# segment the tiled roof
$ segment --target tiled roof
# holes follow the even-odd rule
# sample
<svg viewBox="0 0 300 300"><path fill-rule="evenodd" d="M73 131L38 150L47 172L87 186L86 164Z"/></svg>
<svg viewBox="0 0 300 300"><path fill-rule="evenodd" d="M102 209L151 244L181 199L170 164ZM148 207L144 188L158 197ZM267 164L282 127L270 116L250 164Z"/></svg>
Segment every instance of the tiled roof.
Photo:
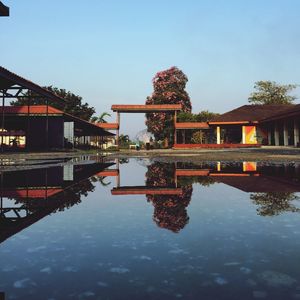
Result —
<svg viewBox="0 0 300 300"><path fill-rule="evenodd" d="M28 114L43 115L47 114L47 106L45 105L35 105L33 106L5 106L4 109L4 113L7 114L26 115ZM49 106L48 107L48 114L51 115L55 114L56 115L62 115L65 113L64 112L53 107ZM1 114L3 110L1 106L0 108L0 112Z"/></svg>
<svg viewBox="0 0 300 300"><path fill-rule="evenodd" d="M182 110L182 105L180 104L171 104L169 105L112 105L111 109L114 111L121 112L133 112L142 113L161 112L174 111L178 111Z"/></svg>
<svg viewBox="0 0 300 300"><path fill-rule="evenodd" d="M295 105L245 105L225 113L215 118L208 123L210 124L223 123L245 122L245 123L250 122L258 122L262 120L275 115L275 114L282 113L291 109Z"/></svg>
<svg viewBox="0 0 300 300"><path fill-rule="evenodd" d="M297 115L298 117L300 113L300 104L296 104L298 105L290 105L288 109L283 111L279 111L273 115L263 119L262 121L265 122L275 120L279 120L279 119L292 117Z"/></svg>
<svg viewBox="0 0 300 300"><path fill-rule="evenodd" d="M109 130L115 130L119 129L119 124L117 123L95 123L95 125L101 128Z"/></svg>

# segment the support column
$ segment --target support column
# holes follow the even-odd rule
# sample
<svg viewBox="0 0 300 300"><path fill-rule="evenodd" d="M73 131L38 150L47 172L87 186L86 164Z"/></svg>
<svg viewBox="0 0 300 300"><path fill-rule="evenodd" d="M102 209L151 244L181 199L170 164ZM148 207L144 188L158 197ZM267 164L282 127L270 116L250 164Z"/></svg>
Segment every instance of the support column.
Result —
<svg viewBox="0 0 300 300"><path fill-rule="evenodd" d="M278 124L276 123L274 127L274 132L275 146L279 146L279 133Z"/></svg>
<svg viewBox="0 0 300 300"><path fill-rule="evenodd" d="M4 150L4 128L5 114L4 110L5 106L5 99L4 90L1 92L3 93L2 100L2 116L1 133L1 152L5 151Z"/></svg>
<svg viewBox="0 0 300 300"><path fill-rule="evenodd" d="M268 145L271 145L272 143L272 132L270 126L268 129Z"/></svg>
<svg viewBox="0 0 300 300"><path fill-rule="evenodd" d="M284 121L283 133L284 139L284 146L288 146L289 145L288 136L288 126L287 121Z"/></svg>
<svg viewBox="0 0 300 300"><path fill-rule="evenodd" d="M183 129L183 144L187 143L186 142L185 135L185 129Z"/></svg>
<svg viewBox="0 0 300 300"><path fill-rule="evenodd" d="M117 120L118 128L116 132L116 142L118 149L119 147L119 136L120 122L120 114L121 113L117 112Z"/></svg>
<svg viewBox="0 0 300 300"><path fill-rule="evenodd" d="M48 97L46 100L46 149L48 152L49 148L49 106Z"/></svg>
<svg viewBox="0 0 300 300"><path fill-rule="evenodd" d="M245 126L242 126L242 144L246 144L246 131L245 133L246 129L245 131Z"/></svg>
<svg viewBox="0 0 300 300"><path fill-rule="evenodd" d="M298 120L296 119L294 119L294 146L296 146L297 148L299 141L299 131Z"/></svg>
<svg viewBox="0 0 300 300"><path fill-rule="evenodd" d="M177 116L177 111L175 111L174 114L174 144L177 144L177 132L176 128Z"/></svg>
<svg viewBox="0 0 300 300"><path fill-rule="evenodd" d="M221 136L220 131L221 133L220 126L217 126L216 130L217 138L217 144L220 144L221 142Z"/></svg>

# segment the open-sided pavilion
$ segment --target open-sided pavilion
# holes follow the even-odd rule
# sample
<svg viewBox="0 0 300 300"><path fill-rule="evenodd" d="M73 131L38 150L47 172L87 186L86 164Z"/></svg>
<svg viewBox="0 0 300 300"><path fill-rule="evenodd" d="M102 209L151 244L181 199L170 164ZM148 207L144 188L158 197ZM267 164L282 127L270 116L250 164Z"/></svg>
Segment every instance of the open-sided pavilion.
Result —
<svg viewBox="0 0 300 300"><path fill-rule="evenodd" d="M44 88L0 66L0 96L2 100L2 105L0 108L1 122L0 120L1 128L0 134L1 140L1 151L10 150L10 136L15 140L22 135L26 142L25 145L27 150L40 150L59 149L64 148L66 138L74 147L74 137L79 137L94 136L98 137L107 136L112 136L112 134L94 124L71 115L52 107L48 105L50 99L60 102L64 102L65 100ZM19 98L26 99L28 105L20 106L6 106L6 100L18 99ZM42 105L31 105L32 94L38 95Z"/></svg>

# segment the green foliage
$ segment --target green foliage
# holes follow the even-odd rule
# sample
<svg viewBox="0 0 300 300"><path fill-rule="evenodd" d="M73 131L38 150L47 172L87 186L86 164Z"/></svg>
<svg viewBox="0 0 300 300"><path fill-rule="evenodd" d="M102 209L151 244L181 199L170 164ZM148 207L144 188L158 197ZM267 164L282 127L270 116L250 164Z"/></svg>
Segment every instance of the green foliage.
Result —
<svg viewBox="0 0 300 300"><path fill-rule="evenodd" d="M249 103L256 104L292 104L297 97L288 94L298 86L294 84L281 85L275 82L269 81L259 81L255 83L254 88L256 91L252 93L248 99Z"/></svg>
<svg viewBox="0 0 300 300"><path fill-rule="evenodd" d="M76 95L71 92L64 89L60 89L55 87L50 86L45 88L57 95L65 99L65 102L62 101L60 102L56 100L48 100L49 105L53 107L80 118L85 120L89 120L95 112L94 107L90 107L87 103L82 103L82 97ZM30 105L44 105L46 100L41 100L39 95L35 94L30 91L25 95L30 97ZM24 105L28 105L28 99L21 97L16 100L17 101L13 101L9 104L16 106Z"/></svg>
<svg viewBox="0 0 300 300"><path fill-rule="evenodd" d="M105 119L106 116L111 117L111 116L112 115L107 112L103 112L100 116L96 117L98 116L94 116L91 118L91 122L96 123L96 122L103 123L107 123L107 121Z"/></svg>
<svg viewBox="0 0 300 300"><path fill-rule="evenodd" d="M184 112L191 112L191 102L188 94L185 90L186 84L188 80L187 76L180 70L176 66L171 68L157 73L153 79L153 88L154 90L151 96L147 97L146 104L181 104ZM172 114L168 113L146 113L146 124L148 131L154 134L156 140L160 140L169 139L173 136L174 130L174 124Z"/></svg>
<svg viewBox="0 0 300 300"><path fill-rule="evenodd" d="M181 112L179 113L177 118L178 122L206 122L210 121L214 118L220 114L216 113L215 113L205 110L198 113L199 114L194 114L190 112Z"/></svg>
<svg viewBox="0 0 300 300"><path fill-rule="evenodd" d="M122 148L128 148L131 142L131 140L130 140L128 135L123 135L122 133L119 137L119 146Z"/></svg>

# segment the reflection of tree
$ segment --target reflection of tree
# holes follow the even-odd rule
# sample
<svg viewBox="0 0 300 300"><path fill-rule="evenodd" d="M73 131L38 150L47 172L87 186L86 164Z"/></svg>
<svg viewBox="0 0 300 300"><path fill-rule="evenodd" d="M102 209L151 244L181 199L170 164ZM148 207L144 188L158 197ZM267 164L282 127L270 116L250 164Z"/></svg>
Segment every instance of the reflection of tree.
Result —
<svg viewBox="0 0 300 300"><path fill-rule="evenodd" d="M106 187L104 186L108 186L112 183L110 182L106 182L104 181L106 177L104 176L98 176L96 175L91 177L91 181L94 183L99 182L102 186Z"/></svg>
<svg viewBox="0 0 300 300"><path fill-rule="evenodd" d="M183 186L190 185L196 183L200 184L202 186L207 187L216 183L214 178L209 176L191 176L189 177L180 177L178 181L182 187Z"/></svg>
<svg viewBox="0 0 300 300"><path fill-rule="evenodd" d="M168 229L176 233L183 229L188 222L189 218L186 209L191 199L193 189L192 185L182 186L183 193L180 195L147 195L147 201L152 202L154 209L153 219L159 227ZM170 164L158 162L154 162L153 164L149 166L146 175L146 185L153 187L175 187L174 175L175 173L175 164Z"/></svg>
<svg viewBox="0 0 300 300"><path fill-rule="evenodd" d="M287 192L269 192L267 193L254 193L250 195L250 198L255 204L261 206L257 210L259 215L264 216L273 216L278 215L284 212L300 212L300 209L294 206L291 202L295 200L299 200L299 197L293 193Z"/></svg>

